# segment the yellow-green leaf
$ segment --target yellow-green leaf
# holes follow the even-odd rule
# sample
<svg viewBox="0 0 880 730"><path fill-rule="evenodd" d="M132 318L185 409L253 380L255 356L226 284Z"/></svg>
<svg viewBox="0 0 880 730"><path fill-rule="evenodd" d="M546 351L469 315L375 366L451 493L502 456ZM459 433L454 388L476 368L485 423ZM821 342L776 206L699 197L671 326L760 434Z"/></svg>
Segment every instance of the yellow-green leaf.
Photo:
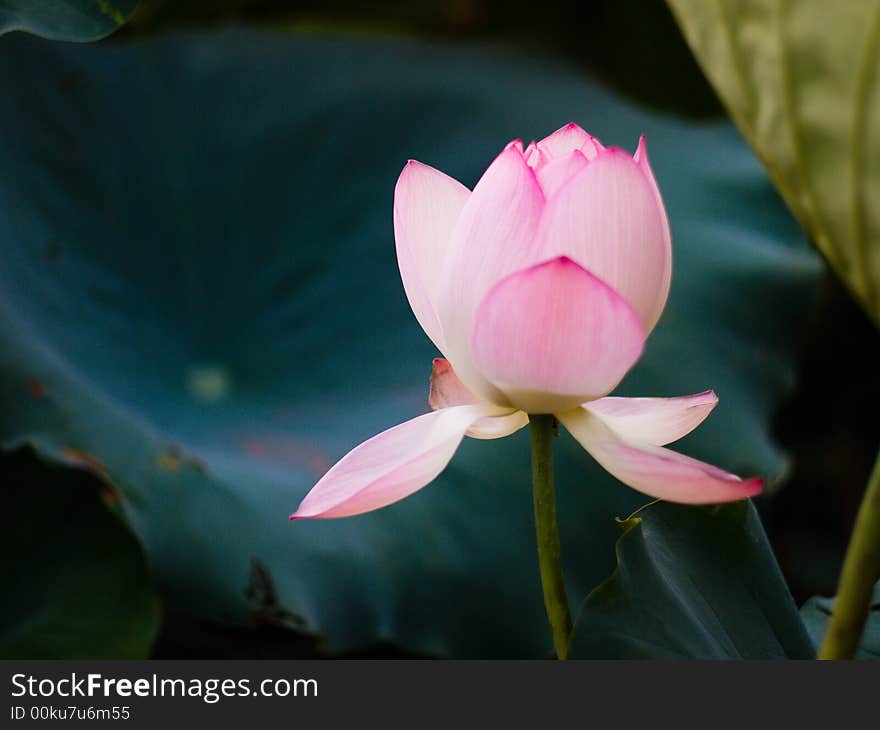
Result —
<svg viewBox="0 0 880 730"><path fill-rule="evenodd" d="M880 79L880 0L832 3L807 0L668 0L691 48L743 134L763 162L793 212L830 263L874 319L880 325L880 208L875 204L880 197Z"/></svg>

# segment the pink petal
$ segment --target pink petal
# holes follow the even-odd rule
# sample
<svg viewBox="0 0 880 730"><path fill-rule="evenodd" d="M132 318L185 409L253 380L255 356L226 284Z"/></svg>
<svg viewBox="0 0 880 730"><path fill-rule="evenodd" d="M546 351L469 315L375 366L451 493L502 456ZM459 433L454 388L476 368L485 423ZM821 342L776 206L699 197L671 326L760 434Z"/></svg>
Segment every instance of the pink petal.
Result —
<svg viewBox="0 0 880 730"><path fill-rule="evenodd" d="M491 416L484 417L473 424L465 434L469 437L482 440L491 440L509 436L529 424L528 415L524 411L512 408L508 410L507 415Z"/></svg>
<svg viewBox="0 0 880 730"><path fill-rule="evenodd" d="M471 392L457 376L449 362L442 358L434 358L430 379L429 404L434 411L454 406L478 403L482 401Z"/></svg>
<svg viewBox="0 0 880 730"><path fill-rule="evenodd" d="M478 403L479 399L461 382L447 360L440 358L434 358L430 381L429 404L434 411L454 406ZM468 429L466 435L473 438L484 439L500 438L511 434L528 424L528 416L523 411L511 409L508 415L488 416L479 420Z"/></svg>
<svg viewBox="0 0 880 730"><path fill-rule="evenodd" d="M398 263L406 294L412 309L421 326L440 351L445 350L442 331L436 312L435 305L444 256L447 251L453 228L470 194L467 188L445 174L411 159L403 169L395 189L393 219Z"/></svg>
<svg viewBox="0 0 880 730"><path fill-rule="evenodd" d="M621 150L607 149L567 182L547 203L536 241L536 258L544 259L562 255L569 256L613 287L637 312L648 334L659 317L658 302L665 302L669 284L670 251L665 213L658 205L656 192L638 164Z"/></svg>
<svg viewBox="0 0 880 730"><path fill-rule="evenodd" d="M526 148L524 151L524 158L528 165L533 168L537 168L539 166L544 164L547 160L545 156L538 148L536 142L532 141Z"/></svg>
<svg viewBox="0 0 880 730"><path fill-rule="evenodd" d="M570 259L561 257L512 274L493 287L480 304L475 317L471 345L476 365L505 395L512 405L530 413L549 413L564 410L607 393L617 384L637 360L642 351L644 336L640 322L630 306L605 283Z"/></svg>
<svg viewBox="0 0 880 730"><path fill-rule="evenodd" d="M586 158L581 151L575 150L566 156L555 159L540 167L536 174L545 196L548 199L560 189L568 180L585 167L588 163Z"/></svg>
<svg viewBox="0 0 880 730"><path fill-rule="evenodd" d="M655 306L655 315L658 320L665 306L671 285L672 263L671 233L664 203L648 158L645 136L641 135L638 146L633 158L647 179L654 193L657 204L660 211L663 225L663 232L665 255L665 266L663 279Z"/></svg>
<svg viewBox="0 0 880 730"><path fill-rule="evenodd" d="M306 496L291 518L326 518L351 516L374 510L400 500L425 486L439 475L451 459L469 427L481 418L499 413L499 408L482 404L453 407L426 414L400 424L377 435L356 447L334 465Z"/></svg>
<svg viewBox="0 0 880 730"><path fill-rule="evenodd" d="M609 428L597 417L582 407L557 416L578 442L610 473L625 484L652 497L687 504L703 504L735 501L753 496L762 492L762 481L759 477L745 480L713 466L662 447L624 439Z"/></svg>
<svg viewBox="0 0 880 730"><path fill-rule="evenodd" d="M638 398L608 397L582 404L585 409L599 418L616 433L626 439L660 446L670 443L689 433L705 420L719 400L713 391L709 390L695 395L669 398Z"/></svg>
<svg viewBox="0 0 880 730"><path fill-rule="evenodd" d="M542 151L549 160L567 156L574 150L580 150L585 156L587 160L591 160L597 156L598 152L604 149L601 143L575 123L569 123L537 143L538 149Z"/></svg>
<svg viewBox="0 0 880 730"><path fill-rule="evenodd" d="M504 404L501 396L474 367L470 351L469 340L474 309L488 289L505 275L526 265L533 246L533 240L544 203L544 196L532 170L526 163L519 147L512 144L507 147L490 166L477 184L462 211L452 236L450 252L442 276L444 284L438 299L438 315L443 328L446 347L444 353L454 365L459 378L482 399Z"/></svg>

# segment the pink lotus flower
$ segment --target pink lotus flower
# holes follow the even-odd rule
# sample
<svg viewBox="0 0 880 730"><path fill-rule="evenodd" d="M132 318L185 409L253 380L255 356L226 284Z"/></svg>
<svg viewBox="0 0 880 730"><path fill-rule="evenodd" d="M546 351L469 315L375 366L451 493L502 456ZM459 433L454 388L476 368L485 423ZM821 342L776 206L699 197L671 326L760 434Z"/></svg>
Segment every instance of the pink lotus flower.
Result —
<svg viewBox="0 0 880 730"><path fill-rule="evenodd" d="M422 328L446 359L435 359L428 402L434 411L402 423L357 446L337 463L306 496L291 519L347 517L389 505L424 487L445 469L465 435L483 439L504 437L527 425L531 414L553 414L594 458L620 481L652 497L692 504L724 502L746 498L761 492L761 479L744 479L663 447L698 427L718 401L713 391L676 398L606 398L636 362L667 301L671 277L671 239L665 209L641 139L634 155L604 145L573 123L525 149L518 140L507 145L471 191L443 173L413 160L402 171L395 190L394 227L399 267L408 300Z"/></svg>

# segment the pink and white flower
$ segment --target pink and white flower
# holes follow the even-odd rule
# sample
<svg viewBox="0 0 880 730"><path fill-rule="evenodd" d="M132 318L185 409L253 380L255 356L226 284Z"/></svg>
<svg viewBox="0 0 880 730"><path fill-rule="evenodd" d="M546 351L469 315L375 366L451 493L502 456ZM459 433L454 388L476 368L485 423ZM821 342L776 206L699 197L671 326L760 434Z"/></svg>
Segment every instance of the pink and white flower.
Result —
<svg viewBox="0 0 880 730"><path fill-rule="evenodd" d="M663 447L698 427L718 401L713 391L676 398L631 398L607 397L641 356L646 338L660 318L670 289L672 258L669 224L642 138L634 155L604 145L573 123L537 143L510 142L471 190L439 171L413 160L405 166L395 189L394 226L399 267L408 300L419 323L444 357L435 359L428 402L433 411L396 426L359 445L340 460L306 495L292 519L353 516L391 504L426 486L443 471L465 436L486 439L507 436L528 424L528 414L554 414L578 442L609 472L628 486L656 498L694 504L734 501L760 493L763 483L757 478L746 480Z"/></svg>

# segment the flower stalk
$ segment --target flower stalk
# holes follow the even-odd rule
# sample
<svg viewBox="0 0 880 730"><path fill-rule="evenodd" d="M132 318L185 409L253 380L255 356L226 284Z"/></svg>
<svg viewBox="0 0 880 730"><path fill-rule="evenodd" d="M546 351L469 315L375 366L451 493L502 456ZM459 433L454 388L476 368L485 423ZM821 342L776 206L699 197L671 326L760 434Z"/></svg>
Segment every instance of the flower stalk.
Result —
<svg viewBox="0 0 880 730"><path fill-rule="evenodd" d="M856 653L867 621L874 585L880 577L880 456L879 454L863 498L846 554L830 621L818 655L818 659L853 659Z"/></svg>
<svg viewBox="0 0 880 730"><path fill-rule="evenodd" d="M556 509L553 469L552 443L556 419L551 415L530 415L532 464L533 497L538 555L545 605L553 637L556 654L559 659L566 659L572 631L572 622L565 587Z"/></svg>

